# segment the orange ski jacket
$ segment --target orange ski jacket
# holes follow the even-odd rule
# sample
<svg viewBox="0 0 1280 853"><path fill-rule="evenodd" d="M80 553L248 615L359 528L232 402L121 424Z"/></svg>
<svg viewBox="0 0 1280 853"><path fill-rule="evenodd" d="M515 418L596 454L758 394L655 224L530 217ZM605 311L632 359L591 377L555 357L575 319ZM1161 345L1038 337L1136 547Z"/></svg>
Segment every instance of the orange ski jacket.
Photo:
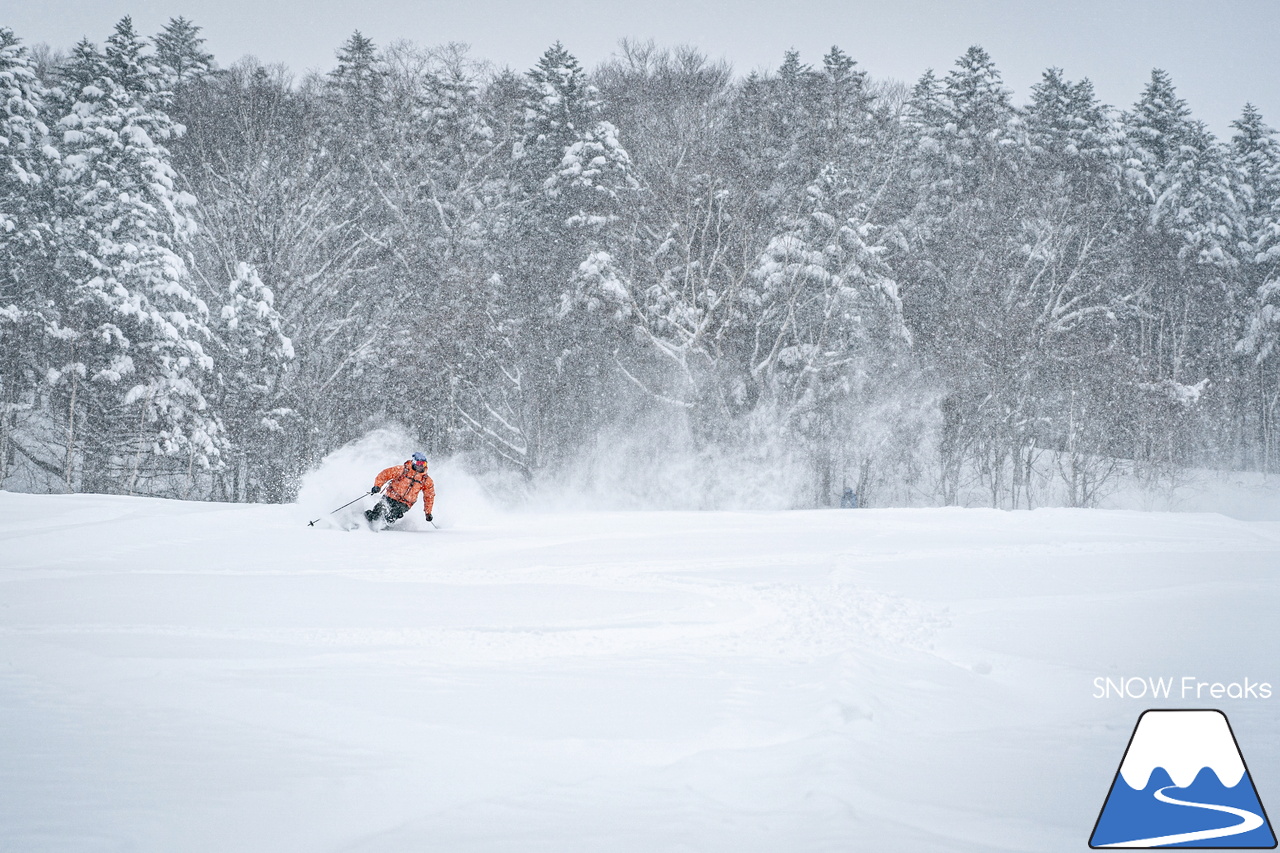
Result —
<svg viewBox="0 0 1280 853"><path fill-rule="evenodd" d="M398 501L410 506L417 500L419 493L423 496L424 515L432 513L435 494L433 480L428 476L425 464L422 473L412 471L411 460L406 462L401 466L392 466L380 472L375 479L375 486L381 488L387 484L382 493L385 497Z"/></svg>

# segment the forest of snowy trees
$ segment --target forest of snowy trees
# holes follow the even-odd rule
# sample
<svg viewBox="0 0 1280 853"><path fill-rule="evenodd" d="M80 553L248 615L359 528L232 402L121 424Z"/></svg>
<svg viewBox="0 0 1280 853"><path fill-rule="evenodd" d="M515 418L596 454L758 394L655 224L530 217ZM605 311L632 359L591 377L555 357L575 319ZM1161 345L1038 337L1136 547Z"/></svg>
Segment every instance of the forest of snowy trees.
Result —
<svg viewBox="0 0 1280 853"><path fill-rule="evenodd" d="M643 452L784 467L806 483L799 505L828 506L848 484L873 506L901 502L1094 505L1116 475L1159 477L1187 468L1280 472L1280 144L1260 113L1246 104L1229 141L1214 139L1158 69L1127 110L1100 104L1090 84L1049 68L1024 105L1014 103L993 61L979 46L910 86L874 79L838 47L813 62L789 52L775 72L742 77L691 49L628 43L592 72L556 43L525 73L496 69L454 46L376 45L357 32L337 50L333 70L301 79L248 58L220 70L191 22L179 18L149 38L124 18L100 45L84 41L65 52L0 32L0 486L31 491L88 491L225 500L288 501L308 465L375 426L394 423L420 438L424 450L531 483L630 442Z"/></svg>

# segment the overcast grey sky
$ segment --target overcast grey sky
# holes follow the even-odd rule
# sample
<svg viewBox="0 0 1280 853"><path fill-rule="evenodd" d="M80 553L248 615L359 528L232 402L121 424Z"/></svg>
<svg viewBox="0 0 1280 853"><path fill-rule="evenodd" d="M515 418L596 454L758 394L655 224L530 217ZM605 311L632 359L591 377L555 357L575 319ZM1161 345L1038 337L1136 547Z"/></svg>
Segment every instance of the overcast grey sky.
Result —
<svg viewBox="0 0 1280 853"><path fill-rule="evenodd" d="M403 37L425 45L459 41L472 45L472 55L521 70L529 68L550 43L559 40L589 68L610 55L622 37L651 38L662 44L694 44L713 57L729 59L739 72L779 65L785 49L796 48L805 60L815 64L836 43L874 76L914 82L927 67L944 73L968 46L979 43L989 51L1021 104L1046 66L1062 66L1071 80L1089 76L1104 101L1125 108L1136 99L1154 66L1167 70L1196 115L1224 138L1246 102L1255 103L1271 126L1280 126L1280 76L1275 67L1280 34L1280 2L1269 0L1086 0L1056 4L1002 0L945 3L938 0L813 0L710 2L659 0L613 3L596 0L447 0L298 0L3 0L0 24L12 27L25 42L68 47L83 36L100 43L122 15L131 14L141 33L155 34L170 17L183 15L203 27L208 48L224 66L249 53L266 62L283 62L298 72L330 69L336 48L357 28L380 44Z"/></svg>

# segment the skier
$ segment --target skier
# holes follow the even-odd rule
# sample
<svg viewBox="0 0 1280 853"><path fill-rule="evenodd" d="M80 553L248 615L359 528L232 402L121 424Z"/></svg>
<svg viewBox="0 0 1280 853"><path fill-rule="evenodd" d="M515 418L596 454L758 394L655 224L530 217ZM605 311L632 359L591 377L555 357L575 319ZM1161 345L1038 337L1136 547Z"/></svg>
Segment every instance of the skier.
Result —
<svg viewBox="0 0 1280 853"><path fill-rule="evenodd" d="M433 520L432 510L435 496L434 484L427 472L426 456L421 452L414 452L411 458L400 466L392 466L378 473L370 494L382 493L382 498L376 506L364 513L371 526L384 516L387 524L392 524L404 515L417 499L418 495L422 494L425 517L429 523Z"/></svg>

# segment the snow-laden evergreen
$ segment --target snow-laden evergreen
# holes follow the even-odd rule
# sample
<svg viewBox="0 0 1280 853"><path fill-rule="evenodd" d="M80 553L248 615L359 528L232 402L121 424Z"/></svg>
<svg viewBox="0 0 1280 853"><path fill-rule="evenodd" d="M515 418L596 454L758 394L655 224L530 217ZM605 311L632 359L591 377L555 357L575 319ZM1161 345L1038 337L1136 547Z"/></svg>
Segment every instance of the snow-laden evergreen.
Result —
<svg viewBox="0 0 1280 853"><path fill-rule="evenodd" d="M101 54L88 42L34 66L13 34L4 36L5 149L4 447L4 481L15 487L133 491L253 500L287 499L307 461L379 424L409 427L432 454L463 454L519 492L543 480L627 471L640 494L661 492L655 452L677 465L715 467L729 459L784 479L790 505L829 505L850 484L870 503L1096 504L1125 477L1159 488L1190 466L1276 471L1280 383L1280 196L1275 136L1255 108L1246 107L1229 144L1213 138L1159 68L1127 109L1100 103L1089 81L1049 68L1024 105L1015 102L992 56L978 46L910 87L877 78L836 45L818 60L784 51L778 69L739 76L693 49L626 41L599 69L584 69L566 44L554 43L525 73L493 68L458 45L379 44L358 31L335 49L332 70L302 77L247 59L220 71L193 22L176 17L147 44L124 20Z"/></svg>
<svg viewBox="0 0 1280 853"><path fill-rule="evenodd" d="M180 16L169 21L161 32L152 40L155 48L154 60L165 76L165 82L171 89L200 81L214 73L216 66L213 56L203 50L204 39L199 36L202 28Z"/></svg>
<svg viewBox="0 0 1280 853"><path fill-rule="evenodd" d="M50 144L48 130L41 118L46 92L37 77L26 47L9 28L0 28L0 485L5 481L16 456L26 449L13 441L15 434L40 417L39 392L44 379L43 368L51 337L47 320L45 287L50 254L53 250L51 184L52 166L59 154Z"/></svg>
<svg viewBox="0 0 1280 853"><path fill-rule="evenodd" d="M55 445L68 489L148 491L151 477L186 476L215 464L221 451L221 426L202 393L203 375L214 366L206 351L208 306L195 292L185 250L195 228L189 214L195 198L180 189L165 146L180 132L164 111L168 96L161 74L145 53L145 45L127 18L121 21L101 52L86 40L78 44L62 73L59 88L49 100L52 130L61 158L54 181L53 226L57 242L47 294L50 347L44 392L57 427L43 437L46 466Z"/></svg>

